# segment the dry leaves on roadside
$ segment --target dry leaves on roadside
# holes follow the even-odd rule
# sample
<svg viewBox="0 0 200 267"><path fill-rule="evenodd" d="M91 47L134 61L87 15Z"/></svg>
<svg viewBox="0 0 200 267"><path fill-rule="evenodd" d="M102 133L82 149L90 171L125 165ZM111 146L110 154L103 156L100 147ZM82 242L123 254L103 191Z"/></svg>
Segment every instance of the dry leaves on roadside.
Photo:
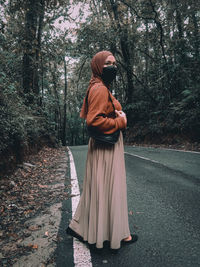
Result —
<svg viewBox="0 0 200 267"><path fill-rule="evenodd" d="M34 250L38 248L38 244L31 244L27 247L20 244L26 237L31 235L31 233L40 229L40 225L26 225L27 220L39 214L45 214L47 211L49 206L55 203L61 202L69 196L67 192L68 189L64 186L59 186L59 183L63 185L67 168L66 153L66 149L62 148L49 148L45 147L37 155L33 155L26 159L26 163L20 165L13 174L0 179L0 195L1 193L0 207L1 227L0 236L2 255L0 259L0 266L3 260L8 266L12 266L16 256L17 257L28 251ZM48 231L44 234L48 237ZM59 171L64 168L64 172Z"/></svg>

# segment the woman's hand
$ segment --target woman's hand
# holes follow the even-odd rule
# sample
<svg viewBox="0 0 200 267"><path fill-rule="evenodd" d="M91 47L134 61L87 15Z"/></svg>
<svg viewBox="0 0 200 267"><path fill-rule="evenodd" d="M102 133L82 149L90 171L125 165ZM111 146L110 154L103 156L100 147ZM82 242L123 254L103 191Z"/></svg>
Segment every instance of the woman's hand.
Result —
<svg viewBox="0 0 200 267"><path fill-rule="evenodd" d="M127 119L126 114L122 111L115 110L115 112L117 116L117 117L121 117L124 118L125 124L127 124Z"/></svg>

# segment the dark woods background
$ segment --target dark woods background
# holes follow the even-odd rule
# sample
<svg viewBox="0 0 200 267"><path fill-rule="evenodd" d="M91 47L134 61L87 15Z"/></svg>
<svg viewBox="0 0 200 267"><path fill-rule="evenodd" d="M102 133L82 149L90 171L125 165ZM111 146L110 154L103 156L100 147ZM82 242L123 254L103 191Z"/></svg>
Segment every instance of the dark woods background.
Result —
<svg viewBox="0 0 200 267"><path fill-rule="evenodd" d="M199 26L200 22L200 2L193 0L126 0L122 1L110 0L69 1L65 0L10 0L0 2L0 103L0 167L2 171L23 160L24 156L39 149L44 145L54 145L58 143L74 145L85 144L88 139L85 129L84 121L79 118L79 113L83 98L91 75L90 70L90 61L92 56L100 50L111 50L117 59L118 63L118 74L117 79L113 86L113 92L121 102L128 117L128 129L126 133L126 142L146 143L153 144L198 143L200 138L200 48ZM81 8L75 19L72 13L73 9L80 4ZM58 28L64 23L72 26L63 30Z"/></svg>

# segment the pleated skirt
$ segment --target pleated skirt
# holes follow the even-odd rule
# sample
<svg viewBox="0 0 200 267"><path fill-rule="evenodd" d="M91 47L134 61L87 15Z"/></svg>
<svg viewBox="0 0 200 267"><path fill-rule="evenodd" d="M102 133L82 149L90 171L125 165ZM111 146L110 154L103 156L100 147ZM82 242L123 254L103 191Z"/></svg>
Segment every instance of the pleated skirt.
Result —
<svg viewBox="0 0 200 267"><path fill-rule="evenodd" d="M110 247L113 249L119 249L121 240L129 236L130 234L128 219L127 197L126 178L123 139L122 132L120 135L118 142L113 146L109 146L96 144L94 140L90 138L88 146L88 150L85 173L83 185L83 189L78 206L69 226L85 240L90 244L96 244L96 248L103 248L103 241L110 241Z"/></svg>

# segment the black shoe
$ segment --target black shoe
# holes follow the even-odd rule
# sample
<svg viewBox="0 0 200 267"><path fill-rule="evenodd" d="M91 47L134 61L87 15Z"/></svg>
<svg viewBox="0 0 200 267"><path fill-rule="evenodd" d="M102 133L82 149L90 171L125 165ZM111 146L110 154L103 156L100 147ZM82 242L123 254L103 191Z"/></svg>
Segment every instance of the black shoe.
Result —
<svg viewBox="0 0 200 267"><path fill-rule="evenodd" d="M90 251L96 254L102 254L103 252L103 248L98 248L97 249L96 244L88 244L90 243L87 244L89 249L90 249Z"/></svg>
<svg viewBox="0 0 200 267"><path fill-rule="evenodd" d="M66 233L71 236L77 238L79 241L84 242L83 238L69 227L66 229Z"/></svg>
<svg viewBox="0 0 200 267"><path fill-rule="evenodd" d="M135 234L131 234L132 239L128 241L126 241L122 240L121 243L122 245L131 244L137 241L138 240L138 236Z"/></svg>

